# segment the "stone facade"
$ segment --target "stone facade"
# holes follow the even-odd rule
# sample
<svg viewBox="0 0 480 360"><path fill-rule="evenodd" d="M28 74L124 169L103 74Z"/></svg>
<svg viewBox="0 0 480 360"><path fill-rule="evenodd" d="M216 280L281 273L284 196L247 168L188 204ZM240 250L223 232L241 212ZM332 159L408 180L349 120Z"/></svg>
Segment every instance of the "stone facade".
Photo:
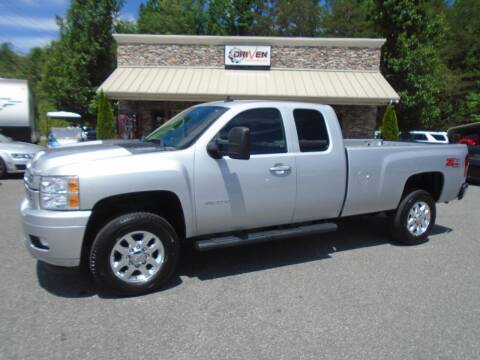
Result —
<svg viewBox="0 0 480 360"><path fill-rule="evenodd" d="M375 106L334 106L337 116L342 127L342 133L345 138L372 138L376 127L377 107Z"/></svg>
<svg viewBox="0 0 480 360"><path fill-rule="evenodd" d="M272 46L271 55L271 68L305 69L342 70L361 70L378 71L380 63L380 48L361 47L311 46ZM212 45L184 45L162 44L119 44L117 51L118 66L191 66L214 67L224 67L224 46Z"/></svg>

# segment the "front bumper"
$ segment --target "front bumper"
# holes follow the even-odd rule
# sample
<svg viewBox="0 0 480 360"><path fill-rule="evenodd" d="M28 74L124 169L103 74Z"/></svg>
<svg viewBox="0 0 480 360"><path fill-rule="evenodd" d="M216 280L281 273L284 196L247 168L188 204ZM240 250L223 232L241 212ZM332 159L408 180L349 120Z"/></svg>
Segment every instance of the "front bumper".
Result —
<svg viewBox="0 0 480 360"><path fill-rule="evenodd" d="M29 159L16 159L10 158L6 160L6 162L7 172L12 174L15 173L23 173L26 169L27 163L31 160Z"/></svg>
<svg viewBox="0 0 480 360"><path fill-rule="evenodd" d="M79 266L84 235L86 226L92 211L51 211L31 208L29 202L26 198L21 205L21 215L25 245L33 257L50 264L59 266L72 267Z"/></svg>

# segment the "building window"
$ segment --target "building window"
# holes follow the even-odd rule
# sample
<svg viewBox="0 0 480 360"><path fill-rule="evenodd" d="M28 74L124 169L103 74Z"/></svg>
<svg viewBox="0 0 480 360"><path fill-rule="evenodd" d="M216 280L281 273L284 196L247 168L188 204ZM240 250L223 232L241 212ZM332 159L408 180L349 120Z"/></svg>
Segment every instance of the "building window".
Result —
<svg viewBox="0 0 480 360"><path fill-rule="evenodd" d="M300 149L301 152L315 152L328 150L329 145L329 139L328 134L323 116L319 111L308 109L295 109L293 112L294 118L298 136Z"/></svg>
<svg viewBox="0 0 480 360"><path fill-rule="evenodd" d="M218 134L219 139L226 141L230 130L234 127L242 126L250 129L251 143L251 155L260 154L287 153L287 149L282 117L278 109L272 108L261 108L259 109L253 109L245 111L235 116Z"/></svg>

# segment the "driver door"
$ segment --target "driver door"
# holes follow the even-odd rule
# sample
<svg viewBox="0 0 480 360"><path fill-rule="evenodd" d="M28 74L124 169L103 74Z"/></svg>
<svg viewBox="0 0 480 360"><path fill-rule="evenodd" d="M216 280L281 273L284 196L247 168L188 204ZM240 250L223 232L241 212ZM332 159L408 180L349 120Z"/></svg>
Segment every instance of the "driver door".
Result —
<svg viewBox="0 0 480 360"><path fill-rule="evenodd" d="M227 141L229 130L239 125L250 128L252 150L250 160L236 160L225 156L218 160L214 159L208 155L206 148L198 147L195 156L195 201L198 235L271 226L292 222L296 192L296 180L295 157L288 152L283 120L280 111L275 108L257 108L244 111L232 118L216 136L216 140Z"/></svg>

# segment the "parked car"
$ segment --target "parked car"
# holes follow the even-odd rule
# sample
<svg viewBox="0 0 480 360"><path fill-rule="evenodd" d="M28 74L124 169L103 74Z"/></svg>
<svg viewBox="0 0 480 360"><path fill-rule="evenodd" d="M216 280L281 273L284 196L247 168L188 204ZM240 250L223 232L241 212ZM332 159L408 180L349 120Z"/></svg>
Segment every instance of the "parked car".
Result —
<svg viewBox="0 0 480 360"><path fill-rule="evenodd" d="M43 149L43 147L28 143L15 141L8 137L0 134L0 179L5 177L8 174L21 173L25 171L27 163L32 159L35 153Z"/></svg>
<svg viewBox="0 0 480 360"><path fill-rule="evenodd" d="M227 101L197 105L182 112L140 141L119 140L80 146L51 149L34 159L25 177L27 196L20 206L26 245L33 256L42 261L61 266L75 266L86 264L101 287L117 293L133 295L150 291L164 284L175 271L182 242L190 241L201 251L336 230L339 217L386 212L391 220L393 237L404 244L418 244L426 240L436 221L436 202L447 202L465 196L466 145L433 145L375 140L344 140L335 112L330 106L303 103L268 101Z"/></svg>
<svg viewBox="0 0 480 360"><path fill-rule="evenodd" d="M445 144L449 143L446 131L445 132L421 131L411 131L408 133L402 133L399 138L404 141L422 142L426 143Z"/></svg>
<svg viewBox="0 0 480 360"><path fill-rule="evenodd" d="M49 147L56 147L64 145L74 144L83 141L85 136L83 130L79 127L68 127L66 128L51 128L51 130L47 136L48 144Z"/></svg>
<svg viewBox="0 0 480 360"><path fill-rule="evenodd" d="M471 183L480 185L480 123L475 123L467 124L454 127L448 130L448 136L451 142L456 143L468 145L469 157L470 161L467 180Z"/></svg>

